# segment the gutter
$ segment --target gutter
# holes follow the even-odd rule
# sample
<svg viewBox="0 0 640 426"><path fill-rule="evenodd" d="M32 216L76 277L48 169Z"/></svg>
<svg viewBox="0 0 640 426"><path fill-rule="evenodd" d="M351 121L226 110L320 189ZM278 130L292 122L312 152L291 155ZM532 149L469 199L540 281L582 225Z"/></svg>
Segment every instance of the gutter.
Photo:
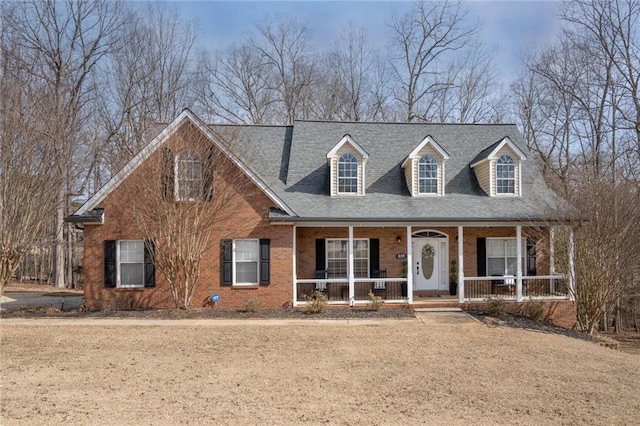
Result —
<svg viewBox="0 0 640 426"><path fill-rule="evenodd" d="M104 209L93 209L83 214L77 215L76 214L65 217L65 222L73 223L92 224L98 224L100 225L104 224Z"/></svg>

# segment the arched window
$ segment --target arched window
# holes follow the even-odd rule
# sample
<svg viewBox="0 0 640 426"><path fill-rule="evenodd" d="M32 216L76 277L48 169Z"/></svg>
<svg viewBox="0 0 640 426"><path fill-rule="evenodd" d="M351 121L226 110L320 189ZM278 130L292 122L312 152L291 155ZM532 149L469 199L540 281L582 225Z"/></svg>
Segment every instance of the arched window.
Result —
<svg viewBox="0 0 640 426"><path fill-rule="evenodd" d="M515 194L515 162L509 155L503 155L497 160L496 167L496 192L499 194Z"/></svg>
<svg viewBox="0 0 640 426"><path fill-rule="evenodd" d="M351 153L344 153L339 157L338 164L338 193L358 193L358 159Z"/></svg>
<svg viewBox="0 0 640 426"><path fill-rule="evenodd" d="M431 154L424 154L419 161L419 177L418 181L419 185L419 194L438 194L438 160Z"/></svg>
<svg viewBox="0 0 640 426"><path fill-rule="evenodd" d="M180 152L176 157L175 172L176 180L176 199L179 201L192 201L201 197L202 193L202 163L200 155L196 152L187 150Z"/></svg>

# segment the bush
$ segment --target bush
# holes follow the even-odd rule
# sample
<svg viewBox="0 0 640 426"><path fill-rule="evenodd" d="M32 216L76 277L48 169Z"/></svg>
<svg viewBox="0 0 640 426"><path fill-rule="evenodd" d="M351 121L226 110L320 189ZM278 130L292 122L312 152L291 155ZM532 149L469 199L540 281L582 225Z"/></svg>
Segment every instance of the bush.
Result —
<svg viewBox="0 0 640 426"><path fill-rule="evenodd" d="M313 294L307 297L308 304L306 306L305 310L307 314L315 314L323 312L326 308L328 303L328 298L323 292L315 290Z"/></svg>
<svg viewBox="0 0 640 426"><path fill-rule="evenodd" d="M542 300L530 300L529 302L524 304L522 311L523 316L537 322L552 322L553 313L555 309L553 307L547 308Z"/></svg>
<svg viewBox="0 0 640 426"><path fill-rule="evenodd" d="M237 309L238 312L250 313L254 313L259 311L262 303L260 299L255 298L251 298L245 300L240 308Z"/></svg>
<svg viewBox="0 0 640 426"><path fill-rule="evenodd" d="M384 303L383 297L375 295L371 290L370 290L368 294L368 299L370 302L370 310L374 311L378 311Z"/></svg>
<svg viewBox="0 0 640 426"><path fill-rule="evenodd" d="M508 313L506 303L503 299L490 299L487 304L487 313L489 316L501 318L505 317Z"/></svg>

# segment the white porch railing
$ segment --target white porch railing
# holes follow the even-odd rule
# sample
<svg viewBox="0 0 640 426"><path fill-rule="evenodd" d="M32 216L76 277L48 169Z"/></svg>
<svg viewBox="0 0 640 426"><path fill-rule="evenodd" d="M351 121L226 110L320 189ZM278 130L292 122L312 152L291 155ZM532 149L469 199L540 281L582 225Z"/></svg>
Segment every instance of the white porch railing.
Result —
<svg viewBox="0 0 640 426"><path fill-rule="evenodd" d="M376 296L381 297L383 301L405 303L408 301L407 285L407 278L356 278L353 283L353 288L350 288L349 280L345 278L335 278L333 279L300 279L296 280L296 303L303 303L308 301L315 291L320 291L326 295L330 304L362 304L369 303L369 292L371 292ZM353 293L353 300L348 296Z"/></svg>
<svg viewBox="0 0 640 426"><path fill-rule="evenodd" d="M466 301L483 300L497 298L508 300L517 300L517 278L513 276L465 277L464 278L464 290L463 299ZM522 297L524 300L533 299L560 299L564 300L570 298L570 292L569 281L567 277L563 275L548 275L544 276L522 276Z"/></svg>

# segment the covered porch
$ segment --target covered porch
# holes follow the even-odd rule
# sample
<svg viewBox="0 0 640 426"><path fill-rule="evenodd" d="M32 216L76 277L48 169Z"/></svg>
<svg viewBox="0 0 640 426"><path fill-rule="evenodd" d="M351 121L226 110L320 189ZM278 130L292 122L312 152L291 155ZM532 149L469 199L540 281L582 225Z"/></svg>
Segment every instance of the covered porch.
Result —
<svg viewBox="0 0 640 426"><path fill-rule="evenodd" d="M517 301L534 299L551 300L573 300L574 286L570 274L565 276L554 271L554 227L520 223L469 223L453 225L449 223L414 223L404 226L381 223L304 223L293 226L294 255L293 262L294 306L305 306L317 291L323 293L331 305L367 305L373 297L379 297L387 303L413 305L429 299L439 298L459 303L480 302L496 298ZM569 249L569 266L574 262Z"/></svg>

